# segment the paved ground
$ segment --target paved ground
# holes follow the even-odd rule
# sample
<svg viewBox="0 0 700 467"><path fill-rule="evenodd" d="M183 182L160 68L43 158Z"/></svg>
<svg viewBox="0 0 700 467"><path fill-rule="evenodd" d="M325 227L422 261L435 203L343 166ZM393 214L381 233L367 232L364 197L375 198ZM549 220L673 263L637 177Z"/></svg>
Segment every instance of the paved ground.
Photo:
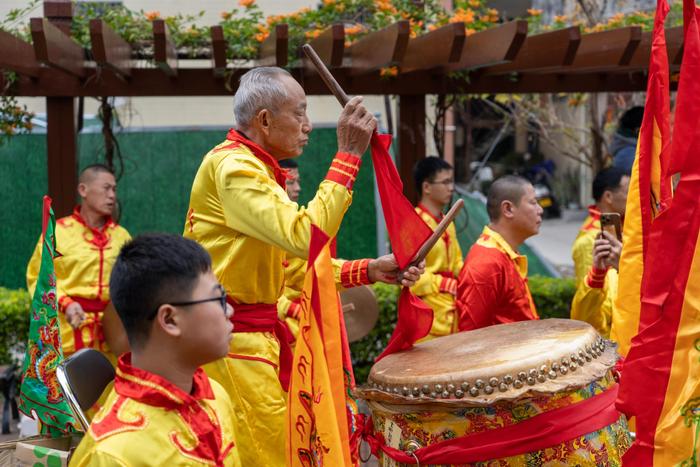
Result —
<svg viewBox="0 0 700 467"><path fill-rule="evenodd" d="M538 235L528 239L527 243L536 250L565 275L569 276L573 275L573 261L571 257L571 248L580 227L587 214L586 211L565 211L561 219L547 219L543 221Z"/></svg>

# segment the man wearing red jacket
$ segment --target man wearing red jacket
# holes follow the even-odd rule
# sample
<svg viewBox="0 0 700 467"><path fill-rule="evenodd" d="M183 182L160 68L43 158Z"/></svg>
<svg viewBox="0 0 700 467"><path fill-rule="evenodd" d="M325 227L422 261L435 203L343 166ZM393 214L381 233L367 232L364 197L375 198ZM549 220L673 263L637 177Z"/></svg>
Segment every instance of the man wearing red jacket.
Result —
<svg viewBox="0 0 700 467"><path fill-rule="evenodd" d="M458 280L457 305L459 318L458 329L464 331L509 322L539 319L527 283L527 257L518 253L518 249L526 239L538 233L541 222L542 209L537 202L533 186L526 180L517 176L508 175L496 180L490 188L486 205L491 223L485 227L480 237L470 250Z"/></svg>

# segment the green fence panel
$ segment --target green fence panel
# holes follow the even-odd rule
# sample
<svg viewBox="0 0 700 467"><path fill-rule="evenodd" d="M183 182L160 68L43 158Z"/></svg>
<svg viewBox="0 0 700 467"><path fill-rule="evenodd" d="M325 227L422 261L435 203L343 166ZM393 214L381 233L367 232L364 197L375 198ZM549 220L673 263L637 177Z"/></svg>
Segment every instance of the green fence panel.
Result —
<svg viewBox="0 0 700 467"><path fill-rule="evenodd" d="M204 154L225 138L226 130L124 132L117 136L125 164L125 173L119 182L118 193L122 212L120 223L134 235L146 232L182 232L193 178ZM0 225L0 286L15 288L24 287L26 266L41 229L41 198L47 191L46 154L46 135L19 135L0 148L0 184L4 189L4 196L0 198L0 211L4 218ZM372 164L367 156L355 186L353 204L346 215L338 237L338 256L349 258L376 256L376 238ZM307 203L324 177L336 150L335 128L315 129L303 156L299 158L300 172L304 186L300 202ZM78 140L80 168L102 160L103 142L101 134L80 134Z"/></svg>

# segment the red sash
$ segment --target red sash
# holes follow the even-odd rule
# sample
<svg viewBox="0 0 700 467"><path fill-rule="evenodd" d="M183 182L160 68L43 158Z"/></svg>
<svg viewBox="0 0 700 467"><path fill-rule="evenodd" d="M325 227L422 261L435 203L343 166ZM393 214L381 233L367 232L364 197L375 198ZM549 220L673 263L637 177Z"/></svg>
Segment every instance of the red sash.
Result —
<svg viewBox="0 0 700 467"><path fill-rule="evenodd" d="M293 355L290 344L291 335L285 323L279 320L277 313L277 308L276 304L241 304L233 302L228 296L227 301L231 304L234 309L234 313L230 321L234 324L234 333L243 332L269 332L274 334L278 341L280 346L279 379L283 389L287 392L289 385Z"/></svg>
<svg viewBox="0 0 700 467"><path fill-rule="evenodd" d="M99 299L89 299L81 297L71 297L71 299L80 304L84 312L93 314L93 318L92 323L88 324L93 345L99 350L103 350L103 344L105 341L102 324L99 313L104 311L109 303L109 301L103 301ZM77 329L73 329L75 347L75 351L79 350L85 347L83 339L82 330L84 326L79 326Z"/></svg>
<svg viewBox="0 0 700 467"><path fill-rule="evenodd" d="M568 406L552 410L510 426L466 435L432 444L409 453L387 446L382 433L375 433L371 418L365 421L362 438L370 445L373 454L378 455L380 450L386 455L399 463L424 465L433 464L460 464L482 462L535 452L599 430L616 422L622 414L615 409L615 401L618 391L618 385L616 384L604 392L592 397Z"/></svg>

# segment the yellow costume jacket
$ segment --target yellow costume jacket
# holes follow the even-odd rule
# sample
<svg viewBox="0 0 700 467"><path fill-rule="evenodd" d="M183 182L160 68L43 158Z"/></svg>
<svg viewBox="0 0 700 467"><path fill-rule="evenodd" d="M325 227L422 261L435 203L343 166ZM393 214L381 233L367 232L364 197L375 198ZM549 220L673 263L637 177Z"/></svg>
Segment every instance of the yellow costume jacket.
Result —
<svg viewBox="0 0 700 467"><path fill-rule="evenodd" d="M307 261L297 257L289 257L284 263L285 279L284 292L278 301L278 317L285 322L296 341L298 335L299 321L299 313L301 309L300 298L307 267ZM339 259L332 259L332 262L337 291L371 283L368 277L368 269L369 259L364 259L348 261Z"/></svg>
<svg viewBox="0 0 700 467"><path fill-rule="evenodd" d="M595 206L589 206L589 215L584 222L572 247L572 256L575 267L577 289L571 307L571 318L587 322L593 326L604 337L609 337L615 298L617 294L618 276L617 271L611 268L606 271L600 271L592 269L594 241L601 230L600 219L600 213Z"/></svg>
<svg viewBox="0 0 700 467"><path fill-rule="evenodd" d="M230 396L235 408L235 426L242 465L282 466L285 462L286 422L286 394L282 386L291 366L291 356L286 336L281 333L277 316L277 303L284 286L284 260L288 254L307 259L312 222L332 237L336 235L344 214L351 203L351 190L360 165L360 158L349 154L338 153L316 195L306 207L300 207L289 199L285 189L285 173L274 158L243 135L231 130L226 140L205 156L194 180L183 235L199 242L211 255L215 273L229 295L234 307L234 333L228 357L205 366L208 375L222 384Z"/></svg>
<svg viewBox="0 0 700 467"><path fill-rule="evenodd" d="M105 406L98 412L70 461L70 467L96 467L119 466L127 467L152 466L213 466L240 467L240 463L234 438L233 409L227 394L220 385L208 379L201 368L194 374L192 391L188 394L162 377L138 368L132 367L130 354L124 354L119 360L114 386L107 397Z"/></svg>
<svg viewBox="0 0 700 467"><path fill-rule="evenodd" d="M450 224L441 241L437 242L427 255L425 272L410 290L422 300L434 311L433 323L429 334L423 341L457 332L455 316L456 310L455 298L457 290L457 279L462 268L464 259L458 241L454 224ZM441 219L434 217L427 208L420 204L415 209L421 217L434 231Z"/></svg>
<svg viewBox="0 0 700 467"><path fill-rule="evenodd" d="M109 218L101 229L94 229L88 226L80 214L79 205L71 215L58 220L56 224L56 249L60 256L54 260L57 282L57 295L59 306L59 319L63 352L68 356L83 347L91 347L106 352L102 330L102 312L109 302L109 280L112 268L122 246L131 239L128 231ZM41 260L41 239L40 239L29 262L26 273L28 290L32 295L35 288ZM74 301L78 301L86 313L86 318L79 330L74 330L65 319L65 308Z"/></svg>

